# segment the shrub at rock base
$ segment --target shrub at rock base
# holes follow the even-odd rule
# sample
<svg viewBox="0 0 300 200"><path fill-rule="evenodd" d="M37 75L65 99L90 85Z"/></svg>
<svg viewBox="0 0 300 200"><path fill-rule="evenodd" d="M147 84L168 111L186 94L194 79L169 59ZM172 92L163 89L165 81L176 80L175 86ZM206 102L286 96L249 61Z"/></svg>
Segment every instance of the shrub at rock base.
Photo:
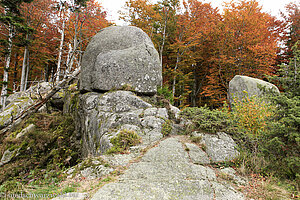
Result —
<svg viewBox="0 0 300 200"><path fill-rule="evenodd" d="M254 97L245 99L244 101L237 101L231 111L224 109L227 113L231 121L231 125L235 128L234 137L243 151L242 158L243 167L248 168L248 171L261 174L273 174L277 177L286 179L295 180L299 185L300 171L300 161L299 157L300 147L300 122L300 98L297 96L290 98L283 94L275 96L269 98L271 103L264 103L261 99Z"/></svg>
<svg viewBox="0 0 300 200"><path fill-rule="evenodd" d="M189 107L182 111L180 115L184 118L192 121L192 125L191 123L187 128L187 132L191 132L197 130L206 132L210 133L223 132L223 131L228 132L227 129L230 128L230 119L227 113L219 110L211 110L207 107Z"/></svg>
<svg viewBox="0 0 300 200"><path fill-rule="evenodd" d="M274 114L275 108L272 104L265 101L255 96L249 97L249 96L241 101L237 100L234 101L234 105L231 110L232 111L227 110L227 114L228 114L232 122L234 127L236 127L238 133L242 133L253 139L258 139L266 130L267 124L270 119ZM226 111L227 106L225 104L223 111Z"/></svg>
<svg viewBox="0 0 300 200"><path fill-rule="evenodd" d="M129 147L137 145L141 143L141 138L135 131L123 129L123 130L120 131L117 136L114 137L110 140L113 146L112 148L107 151L108 154L113 153L123 153L129 149Z"/></svg>

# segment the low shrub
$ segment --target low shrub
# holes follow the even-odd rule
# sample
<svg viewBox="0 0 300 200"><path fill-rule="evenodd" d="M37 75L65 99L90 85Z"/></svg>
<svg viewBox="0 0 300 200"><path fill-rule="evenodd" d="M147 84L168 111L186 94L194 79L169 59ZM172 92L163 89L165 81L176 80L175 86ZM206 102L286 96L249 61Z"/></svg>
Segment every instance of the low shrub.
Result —
<svg viewBox="0 0 300 200"><path fill-rule="evenodd" d="M264 102L257 98L248 98L243 101L236 102L231 112L227 111L232 123L231 123L236 129L233 135L235 139L239 144L241 152L244 155L241 162L245 165L246 170L264 175L274 175L279 178L294 180L298 183L294 186L299 188L300 178L300 97L298 96L290 97L284 93L280 95L272 96L269 97L270 103Z"/></svg>
<svg viewBox="0 0 300 200"><path fill-rule="evenodd" d="M211 133L215 133L221 131L227 131L228 133L230 126L230 119L227 113L220 110L211 110L207 107L206 106L204 107L189 107L185 109L180 113L181 117L185 118L186 119L191 120L192 124L187 127L187 131L189 132L196 131L201 131Z"/></svg>
<svg viewBox="0 0 300 200"><path fill-rule="evenodd" d="M233 126L236 128L239 133L243 133L252 138L257 139L265 132L267 127L267 123L274 114L275 108L272 104L254 96L248 97L241 100L235 100L230 112L226 112L229 116ZM224 107L227 107L226 103Z"/></svg>
<svg viewBox="0 0 300 200"><path fill-rule="evenodd" d="M113 144L113 147L107 151L108 154L113 153L123 153L129 149L129 147L137 145L140 143L141 143L141 137L135 132L136 131L123 129L114 137L109 141Z"/></svg>
<svg viewBox="0 0 300 200"><path fill-rule="evenodd" d="M164 124L162 126L162 132L163 136L169 136L171 134L172 130L172 121L170 120L166 120Z"/></svg>
<svg viewBox="0 0 300 200"><path fill-rule="evenodd" d="M161 96L165 98L163 99L167 99L173 106L174 103L174 99L173 94L171 90L170 91L167 85L166 86L160 87L157 88L157 92L158 96Z"/></svg>

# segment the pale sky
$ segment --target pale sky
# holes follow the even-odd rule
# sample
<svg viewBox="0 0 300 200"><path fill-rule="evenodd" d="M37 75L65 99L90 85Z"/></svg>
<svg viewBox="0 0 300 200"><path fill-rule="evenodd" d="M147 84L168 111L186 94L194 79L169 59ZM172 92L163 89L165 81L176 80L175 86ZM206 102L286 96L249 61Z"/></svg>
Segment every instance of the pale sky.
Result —
<svg viewBox="0 0 300 200"><path fill-rule="evenodd" d="M126 24L122 21L118 20L119 16L118 11L121 10L127 0L98 0L107 12L108 14L108 19L114 22L118 25L123 25ZM284 6L289 3L292 2L296 2L296 0L258 0L259 4L263 6L263 10L276 16L279 16L280 11L284 11ZM207 2L207 3L211 2L213 7L217 7L221 8L222 4L224 0L203 0L203 2ZM152 0L152 2L157 2L157 0ZM225 0L226 2L231 1L229 0Z"/></svg>

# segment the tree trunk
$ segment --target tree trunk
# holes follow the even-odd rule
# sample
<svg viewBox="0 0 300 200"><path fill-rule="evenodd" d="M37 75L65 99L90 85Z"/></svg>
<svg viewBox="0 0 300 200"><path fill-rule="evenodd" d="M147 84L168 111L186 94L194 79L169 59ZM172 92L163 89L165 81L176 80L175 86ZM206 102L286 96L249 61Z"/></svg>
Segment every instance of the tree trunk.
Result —
<svg viewBox="0 0 300 200"><path fill-rule="evenodd" d="M29 49L27 52L27 57L26 70L26 74L24 82L24 92L27 88L27 86L29 74L30 67L29 64Z"/></svg>
<svg viewBox="0 0 300 200"><path fill-rule="evenodd" d="M26 72L27 67L28 51L28 45L26 45L25 48L24 52L24 56L23 60L22 69L21 80L20 91L24 91L26 90L25 86ZM28 33L26 36L26 39L28 39Z"/></svg>
<svg viewBox="0 0 300 200"><path fill-rule="evenodd" d="M70 58L70 62L68 66L68 71L71 72L74 61L76 50L77 52L78 45L78 41L77 37L78 33L78 25L79 15L77 11L75 14L76 17L75 22L74 32L73 45L73 50Z"/></svg>
<svg viewBox="0 0 300 200"><path fill-rule="evenodd" d="M163 51L165 42L166 36L167 23L168 19L167 16L168 14L166 13L164 24L163 32L162 43L161 45L159 55L160 53L160 57L161 67L163 63Z"/></svg>
<svg viewBox="0 0 300 200"><path fill-rule="evenodd" d="M14 66L13 81L13 92L16 92L17 88L17 82L18 70L17 72L18 64L18 60L19 62L18 57L18 53L15 53L15 62Z"/></svg>
<svg viewBox="0 0 300 200"><path fill-rule="evenodd" d="M14 28L10 23L9 26L9 31L8 42L7 53L5 57L5 64L3 78L3 82L1 94L1 103L2 107L3 112L6 104L7 95L8 79L9 70L11 58L12 46L12 40L14 36Z"/></svg>
<svg viewBox="0 0 300 200"><path fill-rule="evenodd" d="M61 72L61 63L63 50L64 36L65 22L64 18L63 20L61 36L59 51L58 60L57 66L56 79L57 84L60 80Z"/></svg>
<svg viewBox="0 0 300 200"><path fill-rule="evenodd" d="M70 62L72 54L72 46L69 42L69 51L68 52L66 65L67 67L66 71L66 75L69 74L70 70L71 72Z"/></svg>
<svg viewBox="0 0 300 200"><path fill-rule="evenodd" d="M36 112L55 94L61 89L63 88L73 80L79 75L80 71L79 69L78 69L74 71L70 77L64 79L55 87L48 93L46 97L42 99L30 106L18 115L14 117L12 121L3 128L0 131L0 135L2 135L12 128L16 124L25 118Z"/></svg>
<svg viewBox="0 0 300 200"><path fill-rule="evenodd" d="M178 68L180 60L180 58L179 49L177 53L176 64L174 70L174 75L172 87L173 99L175 97L176 87L176 72Z"/></svg>
<svg viewBox="0 0 300 200"><path fill-rule="evenodd" d="M196 71L195 67L196 68L194 64L192 65L193 69L193 74L194 78L193 87L192 100L191 98L192 104L193 105L191 106L196 107L197 91L197 80Z"/></svg>

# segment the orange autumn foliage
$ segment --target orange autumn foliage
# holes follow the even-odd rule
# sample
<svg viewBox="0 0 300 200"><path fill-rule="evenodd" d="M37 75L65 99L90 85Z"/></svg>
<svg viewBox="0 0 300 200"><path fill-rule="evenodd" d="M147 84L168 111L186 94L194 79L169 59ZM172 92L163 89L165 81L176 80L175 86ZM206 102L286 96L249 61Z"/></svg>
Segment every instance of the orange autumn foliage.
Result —
<svg viewBox="0 0 300 200"><path fill-rule="evenodd" d="M249 76L262 79L267 74L271 76L275 69L271 66L275 63L278 42L280 33L276 19L269 14L263 12L257 1L240 1L236 3L233 2L226 4L222 18L216 30L218 35L218 39L216 42L216 48L214 55L211 60L211 66L207 77L208 83L203 89L202 95L210 98L210 102L214 105L220 105L222 101L226 100L228 85L229 82L236 74Z"/></svg>
<svg viewBox="0 0 300 200"><path fill-rule="evenodd" d="M278 41L281 31L280 22L267 13L263 12L257 1L253 0L243 0L227 3L222 15L217 8L213 8L210 4L202 2L198 0L184 0L182 8L176 8L176 12L174 16L169 15L168 22L168 29L163 29L163 22L162 17L168 9L167 5L176 5L176 0L165 0L161 3L153 4L147 0L130 0L126 3L129 13L122 16L131 24L140 27L151 36L158 50L161 51L159 43L165 30L166 30L166 40L162 55L163 60L164 82L172 92L175 100L175 105L180 106L186 105L197 106L207 104L214 107L221 105L226 98L228 85L229 81L237 74L246 75L258 78L263 78L265 74L273 74L276 69L273 66L275 62Z"/></svg>

